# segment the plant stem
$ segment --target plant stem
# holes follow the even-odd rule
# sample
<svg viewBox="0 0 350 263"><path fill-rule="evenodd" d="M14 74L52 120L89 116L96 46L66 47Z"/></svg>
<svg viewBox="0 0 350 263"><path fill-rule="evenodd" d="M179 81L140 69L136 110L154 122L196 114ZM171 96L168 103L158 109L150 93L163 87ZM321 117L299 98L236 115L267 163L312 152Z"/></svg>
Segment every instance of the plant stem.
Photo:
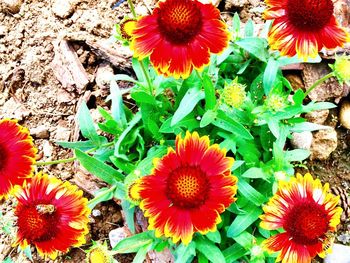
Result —
<svg viewBox="0 0 350 263"><path fill-rule="evenodd" d="M150 91L150 95L153 95L153 91L152 84L150 80L149 73L146 68L144 63L143 60L139 60L140 65L146 79L147 83L148 86ZM132 14L135 19L137 19L137 15L135 11L134 4L133 6L132 0L128 0L128 4L130 8Z"/></svg>
<svg viewBox="0 0 350 263"><path fill-rule="evenodd" d="M65 163L71 162L77 159L75 158L77 157L71 157L73 158L62 159L50 161L42 162L36 162L35 165L38 166L52 165L56 164Z"/></svg>
<svg viewBox="0 0 350 263"><path fill-rule="evenodd" d="M305 95L305 97L315 88L320 84L326 80L334 76L334 72L330 72L330 73L317 80L314 84L307 89L304 95Z"/></svg>
<svg viewBox="0 0 350 263"><path fill-rule="evenodd" d="M195 70L195 71L197 75L200 80L203 80L202 77L198 71L199 70Z"/></svg>
<svg viewBox="0 0 350 263"><path fill-rule="evenodd" d="M131 12L135 19L137 17L134 6L132 2L132 0L128 0L128 4L130 8Z"/></svg>
<svg viewBox="0 0 350 263"><path fill-rule="evenodd" d="M56 164L65 163L71 162L77 159L76 157L71 157L71 158L55 160L51 161L41 162L36 162L35 165L38 166L52 165ZM92 148L84 152L86 153L90 153L100 148L107 147L114 145L114 142L110 142L108 143L100 145L102 146Z"/></svg>
<svg viewBox="0 0 350 263"><path fill-rule="evenodd" d="M152 84L150 80L149 73L146 68L143 62L143 60L139 60L140 65L146 79L148 87L149 87L150 95L154 96L153 95L153 91Z"/></svg>

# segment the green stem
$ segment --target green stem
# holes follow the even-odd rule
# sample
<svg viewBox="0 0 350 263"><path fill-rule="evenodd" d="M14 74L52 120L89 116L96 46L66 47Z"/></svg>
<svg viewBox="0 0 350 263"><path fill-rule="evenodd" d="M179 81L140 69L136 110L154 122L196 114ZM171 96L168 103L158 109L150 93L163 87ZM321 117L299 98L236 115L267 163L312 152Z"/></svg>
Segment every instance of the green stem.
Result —
<svg viewBox="0 0 350 263"><path fill-rule="evenodd" d="M305 97L314 89L323 82L328 79L334 76L334 72L330 72L330 73L317 80L312 86L307 89L305 93Z"/></svg>
<svg viewBox="0 0 350 263"><path fill-rule="evenodd" d="M202 77L198 71L199 70L195 70L195 71L197 75L200 80L203 80Z"/></svg>
<svg viewBox="0 0 350 263"><path fill-rule="evenodd" d="M134 6L132 2L132 0L128 0L128 4L130 8L131 12L135 19L137 17Z"/></svg>
<svg viewBox="0 0 350 263"><path fill-rule="evenodd" d="M42 162L36 162L35 165L38 166L52 165L56 164L65 163L71 162L77 159L75 158L77 157L71 157L73 158L62 159L50 161Z"/></svg>
<svg viewBox="0 0 350 263"><path fill-rule="evenodd" d="M65 163L71 162L77 159L76 157L71 157L71 158L55 160L51 161L41 162L36 162L35 165L38 166L52 165L56 164ZM102 146L92 148L84 152L86 153L90 153L100 148L104 147L108 147L114 145L114 142L110 142L108 143L100 145Z"/></svg>
<svg viewBox="0 0 350 263"><path fill-rule="evenodd" d="M153 95L153 91L152 84L150 80L149 73L146 68L142 60L139 60L140 65L142 70L147 82L148 88L149 86L150 95L154 96Z"/></svg>
<svg viewBox="0 0 350 263"><path fill-rule="evenodd" d="M150 91L150 95L153 95L153 91L152 84L150 80L149 73L146 69L146 68L142 60L139 60L140 65L146 79L147 83L148 86ZM132 2L132 0L128 0L128 4L133 15L136 20L137 18L137 17L134 6Z"/></svg>

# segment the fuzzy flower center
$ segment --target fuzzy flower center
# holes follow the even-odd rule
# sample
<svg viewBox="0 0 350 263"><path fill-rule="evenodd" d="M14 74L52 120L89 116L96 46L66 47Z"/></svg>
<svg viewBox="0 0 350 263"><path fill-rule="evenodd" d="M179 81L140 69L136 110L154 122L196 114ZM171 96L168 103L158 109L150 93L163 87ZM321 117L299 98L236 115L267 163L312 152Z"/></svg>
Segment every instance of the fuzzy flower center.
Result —
<svg viewBox="0 0 350 263"><path fill-rule="evenodd" d="M31 244L31 242L37 242L46 241L50 240L55 237L57 232L58 215L54 209L52 210L53 205L32 205L21 208L23 209L18 213L18 226L25 239L29 240Z"/></svg>
<svg viewBox="0 0 350 263"><path fill-rule="evenodd" d="M199 168L195 167L180 167L171 173L167 181L167 196L172 202L176 206L183 208L193 208L198 207L203 204L206 200L208 196L209 188L210 188L208 179L206 175Z"/></svg>
<svg viewBox="0 0 350 263"><path fill-rule="evenodd" d="M90 253L89 262L92 263L98 262L99 263L109 263L110 261L108 256L103 250L99 248L94 248Z"/></svg>
<svg viewBox="0 0 350 263"><path fill-rule="evenodd" d="M7 157L7 152L3 146L2 146L0 142L0 171L4 168L6 163Z"/></svg>
<svg viewBox="0 0 350 263"><path fill-rule="evenodd" d="M301 30L318 30L323 28L330 20L333 14L334 6L332 0L288 0L286 10L287 15L292 24L297 28Z"/></svg>
<svg viewBox="0 0 350 263"><path fill-rule="evenodd" d="M135 202L139 202L141 201L141 197L139 191L140 190L139 185L139 181L136 181L132 183L128 188L128 196L131 200Z"/></svg>
<svg viewBox="0 0 350 263"><path fill-rule="evenodd" d="M120 26L120 29L122 37L127 40L130 40L132 37L133 30L135 29L137 22L135 19L128 19L124 21L123 21Z"/></svg>
<svg viewBox="0 0 350 263"><path fill-rule="evenodd" d="M187 43L192 40L193 37L197 35L201 28L202 24L202 18L200 10L194 2L190 0L169 0L164 2L159 9L158 24L161 32L164 37L169 41L176 44L182 44Z"/></svg>
<svg viewBox="0 0 350 263"><path fill-rule="evenodd" d="M328 230L329 219L326 212L323 207L313 202L306 203L300 203L294 206L289 212L286 216L285 222L283 226L286 231L290 234L294 242L304 245L311 245L316 244L322 239L323 239Z"/></svg>

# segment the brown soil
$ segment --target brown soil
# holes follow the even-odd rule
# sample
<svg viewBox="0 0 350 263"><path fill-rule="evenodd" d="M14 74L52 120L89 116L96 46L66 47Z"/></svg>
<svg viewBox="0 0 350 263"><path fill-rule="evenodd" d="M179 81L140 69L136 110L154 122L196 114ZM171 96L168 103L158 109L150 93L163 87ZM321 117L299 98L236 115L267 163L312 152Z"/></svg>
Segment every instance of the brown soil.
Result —
<svg viewBox="0 0 350 263"><path fill-rule="evenodd" d="M131 16L126 1L114 9L110 8L116 4L117 0L72 0L68 1L40 0L3 0L0 4L0 118L16 118L23 125L34 131L35 145L39 148L38 161L54 160L72 157L71 151L58 146L54 141L75 141L80 138L76 121L76 114L82 100L87 101L94 118L98 118L96 112L96 106L106 106L104 101L108 93L95 83L96 70L103 64L107 62L115 73L120 72L131 74L131 70L122 66L118 67L97 53L92 51L91 45L86 44L89 41L109 43L115 24L120 22L124 16ZM339 142L337 150L325 162L315 161L309 163L310 170L319 175L323 181L345 187L344 183L350 184L350 176L349 131L342 128L337 130ZM95 208L102 213L97 217L92 217L87 245L80 249L74 249L68 254L59 258L54 262L83 262L86 254L82 249L87 249L92 240L108 240L108 233L113 229L123 225L119 207L114 201L100 204ZM57 41L62 39L69 40L87 74L89 82L83 89L73 85L63 85L57 80L52 63L55 53L54 49ZM99 182L79 167L77 163L45 166L42 171L77 184L90 195L101 186ZM261 22L262 1L257 0L222 1L219 6L223 13L223 18L227 21L231 20L234 12L239 12L243 22L250 18L257 22ZM16 250L10 247L10 239L1 233L0 238L0 256L9 255L16 260ZM154 5L153 0L145 1L140 0L136 5L136 11L140 14L146 14L149 7ZM0 205L0 211L9 215L13 201L9 200ZM57 12L64 9L63 2L70 2L71 8L66 14ZM118 257L119 262L131 262L133 257L125 256ZM44 262L34 251L33 256L35 262ZM18 4L19 12L16 12L14 3Z"/></svg>

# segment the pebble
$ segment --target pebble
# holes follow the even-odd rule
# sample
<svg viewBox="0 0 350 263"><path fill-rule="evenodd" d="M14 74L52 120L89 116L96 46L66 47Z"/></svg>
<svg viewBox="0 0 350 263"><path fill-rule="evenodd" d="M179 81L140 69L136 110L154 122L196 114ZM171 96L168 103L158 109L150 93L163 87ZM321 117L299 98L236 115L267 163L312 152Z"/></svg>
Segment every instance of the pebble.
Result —
<svg viewBox="0 0 350 263"><path fill-rule="evenodd" d="M332 248L332 253L329 254L325 257L324 262L325 263L350 263L350 247L339 244L334 244Z"/></svg>
<svg viewBox="0 0 350 263"><path fill-rule="evenodd" d="M5 8L6 9L13 14L15 14L19 12L23 3L23 0L2 0L3 4L4 4Z"/></svg>
<svg viewBox="0 0 350 263"><path fill-rule="evenodd" d="M51 157L53 152L53 145L50 145L52 144L48 141L46 139L43 143L43 153L45 157Z"/></svg>
<svg viewBox="0 0 350 263"><path fill-rule="evenodd" d="M339 120L341 125L347 129L350 129L350 103L349 101L345 101L341 104L339 114Z"/></svg>
<svg viewBox="0 0 350 263"><path fill-rule="evenodd" d="M58 17L62 18L66 18L71 15L74 11L75 10L75 6L73 2L70 0L56 0L53 4L52 8L52 12Z"/></svg>
<svg viewBox="0 0 350 263"><path fill-rule="evenodd" d="M310 150L312 144L313 138L313 136L311 132L309 131L305 131L303 132L298 133L296 132L292 133L292 137L290 141L293 148L294 149L301 149Z"/></svg>
<svg viewBox="0 0 350 263"><path fill-rule="evenodd" d="M119 228L111 230L109 233L109 236L110 244L112 248L115 247L116 244L127 237L128 234L125 227L119 227Z"/></svg>
<svg viewBox="0 0 350 263"><path fill-rule="evenodd" d="M48 128L44 125L40 125L40 126L32 128L31 130L30 128L30 132L33 137L41 139L45 139L49 138L49 133Z"/></svg>
<svg viewBox="0 0 350 263"><path fill-rule="evenodd" d="M313 141L310 149L311 153L310 158L312 160L316 159L319 160L326 160L330 155L337 147L337 133L333 127L329 127L329 129L327 129L321 130L315 133L314 132Z"/></svg>

